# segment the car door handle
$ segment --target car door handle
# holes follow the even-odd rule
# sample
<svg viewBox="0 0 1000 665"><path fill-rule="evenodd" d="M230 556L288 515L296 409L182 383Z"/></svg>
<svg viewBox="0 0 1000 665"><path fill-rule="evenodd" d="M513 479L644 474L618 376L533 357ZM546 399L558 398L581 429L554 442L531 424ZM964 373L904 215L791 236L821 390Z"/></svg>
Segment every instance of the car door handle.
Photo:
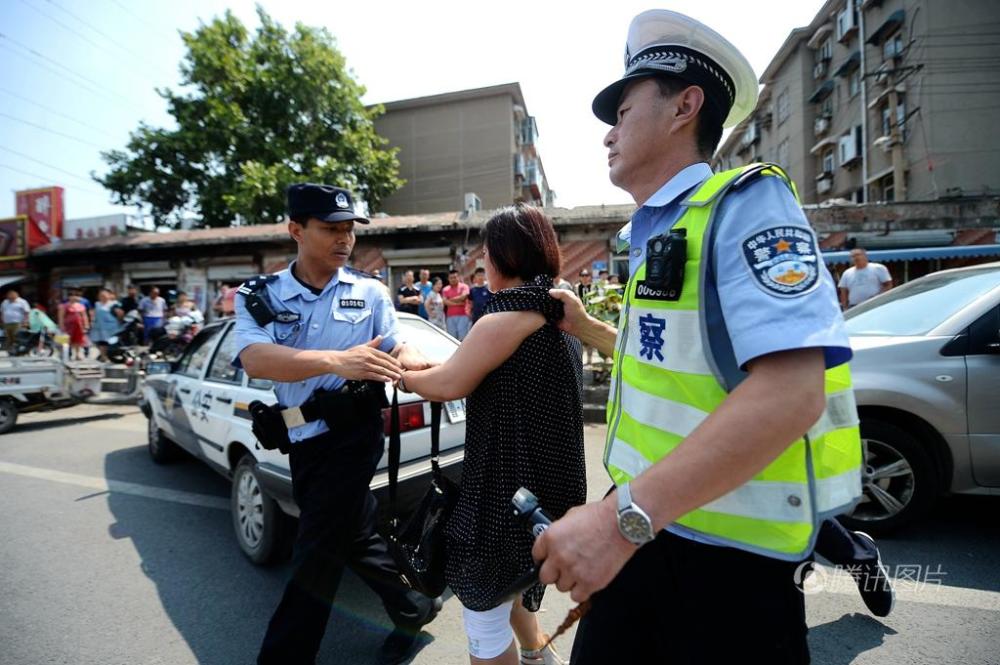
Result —
<svg viewBox="0 0 1000 665"><path fill-rule="evenodd" d="M192 392L191 389L185 388L181 388L180 387L179 392L187 394L189 394Z"/></svg>
<svg viewBox="0 0 1000 665"><path fill-rule="evenodd" d="M216 396L213 398L218 401L226 404L230 404L233 402L232 398Z"/></svg>

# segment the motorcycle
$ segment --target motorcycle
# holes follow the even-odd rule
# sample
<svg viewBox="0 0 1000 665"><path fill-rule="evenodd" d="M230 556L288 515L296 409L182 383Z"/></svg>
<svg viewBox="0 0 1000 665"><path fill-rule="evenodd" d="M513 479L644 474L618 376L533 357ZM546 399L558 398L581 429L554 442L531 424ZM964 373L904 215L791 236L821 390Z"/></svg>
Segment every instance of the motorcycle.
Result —
<svg viewBox="0 0 1000 665"><path fill-rule="evenodd" d="M197 333L204 322L204 316L196 310L184 316L175 316L170 318L165 326L151 331L150 336L152 341L149 350L150 356L171 360L177 359L183 352L187 345Z"/></svg>
<svg viewBox="0 0 1000 665"><path fill-rule="evenodd" d="M139 343L141 339L140 327L142 322L140 314L135 309L125 314L120 328L107 341L106 356L110 362L131 365L135 362L137 355L134 349Z"/></svg>
<svg viewBox="0 0 1000 665"><path fill-rule="evenodd" d="M10 356L50 357L56 353L56 345L48 333L44 328L37 332L33 332L23 329L19 330L16 334L13 347L10 351Z"/></svg>

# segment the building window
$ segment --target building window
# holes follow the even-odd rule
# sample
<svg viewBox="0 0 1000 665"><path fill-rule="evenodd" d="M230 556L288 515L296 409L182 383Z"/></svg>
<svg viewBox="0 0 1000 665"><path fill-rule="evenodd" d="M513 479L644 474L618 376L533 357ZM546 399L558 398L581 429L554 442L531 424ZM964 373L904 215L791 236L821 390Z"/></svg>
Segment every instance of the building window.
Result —
<svg viewBox="0 0 1000 665"><path fill-rule="evenodd" d="M823 42L817 52L817 62L823 62L832 60L832 41L828 38L823 41Z"/></svg>
<svg viewBox="0 0 1000 665"><path fill-rule="evenodd" d="M787 169L789 158L789 139L784 139L778 144L777 151L776 160L779 165Z"/></svg>
<svg viewBox="0 0 1000 665"><path fill-rule="evenodd" d="M900 138L905 141L907 135L905 122L906 118L906 106L904 97L899 95L897 103L897 110L895 123L898 129ZM891 105L887 103L883 106L881 111L882 131L882 136L890 136L893 128L891 114Z"/></svg>
<svg viewBox="0 0 1000 665"><path fill-rule="evenodd" d="M777 97L777 117L779 125L789 118L790 114L790 98L787 86Z"/></svg>
<svg viewBox="0 0 1000 665"><path fill-rule="evenodd" d="M831 97L827 97L823 102L820 109L820 116L827 118L833 118L833 101Z"/></svg>
<svg viewBox="0 0 1000 665"><path fill-rule="evenodd" d="M861 76L860 69L856 69L851 74L848 80L849 97L852 98L860 93L861 85Z"/></svg>
<svg viewBox="0 0 1000 665"><path fill-rule="evenodd" d="M833 173L835 166L834 152L832 149L824 152L822 158L822 171L825 173Z"/></svg>
<svg viewBox="0 0 1000 665"><path fill-rule="evenodd" d="M886 176L880 181L881 187L881 201L891 202L895 200L894 191L894 179L892 174Z"/></svg>
<svg viewBox="0 0 1000 665"><path fill-rule="evenodd" d="M844 7L837 15L836 32L838 41L843 41L857 29L858 23L858 15L854 0L848 0Z"/></svg>
<svg viewBox="0 0 1000 665"><path fill-rule="evenodd" d="M904 46L902 32L898 30L895 35L886 39L882 46L882 51L883 61L888 61L902 56Z"/></svg>

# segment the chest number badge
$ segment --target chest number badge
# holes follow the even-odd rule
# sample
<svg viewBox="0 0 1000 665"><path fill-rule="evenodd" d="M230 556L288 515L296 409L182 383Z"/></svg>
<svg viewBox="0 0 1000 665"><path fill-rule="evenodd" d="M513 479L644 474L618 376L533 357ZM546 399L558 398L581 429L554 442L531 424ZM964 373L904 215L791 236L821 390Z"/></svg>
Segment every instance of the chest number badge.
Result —
<svg viewBox="0 0 1000 665"><path fill-rule="evenodd" d="M363 309L367 306L365 300L361 299L339 299L339 307L343 309Z"/></svg>

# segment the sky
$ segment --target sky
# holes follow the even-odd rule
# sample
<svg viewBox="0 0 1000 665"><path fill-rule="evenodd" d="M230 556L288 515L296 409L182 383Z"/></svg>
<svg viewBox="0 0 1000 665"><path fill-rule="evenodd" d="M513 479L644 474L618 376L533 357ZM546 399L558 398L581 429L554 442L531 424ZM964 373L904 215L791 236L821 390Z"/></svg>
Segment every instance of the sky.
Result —
<svg viewBox="0 0 1000 665"><path fill-rule="evenodd" d="M543 0L533 2L423 1L308 2L263 0L259 4L288 29L298 22L328 28L357 80L367 88L364 103L383 102L511 82L520 82L529 112L536 117L539 130L538 148L558 207L629 203L628 195L609 184L602 138L608 128L589 111L594 94L622 74L625 38L631 17L651 7L679 10L710 25L742 50L759 76L793 28L810 23L822 0L773 0L764 5L733 0L676 0L655 5L625 0L606 2ZM178 31L189 31L230 9L249 27L257 27L254 2L209 0L0 0L0 218L15 214L14 190L63 185L67 219L135 211L112 204L106 191L89 176L106 170L99 152L124 147L130 133L141 121L153 126L173 125L156 88L179 88L178 64L185 53Z"/></svg>

